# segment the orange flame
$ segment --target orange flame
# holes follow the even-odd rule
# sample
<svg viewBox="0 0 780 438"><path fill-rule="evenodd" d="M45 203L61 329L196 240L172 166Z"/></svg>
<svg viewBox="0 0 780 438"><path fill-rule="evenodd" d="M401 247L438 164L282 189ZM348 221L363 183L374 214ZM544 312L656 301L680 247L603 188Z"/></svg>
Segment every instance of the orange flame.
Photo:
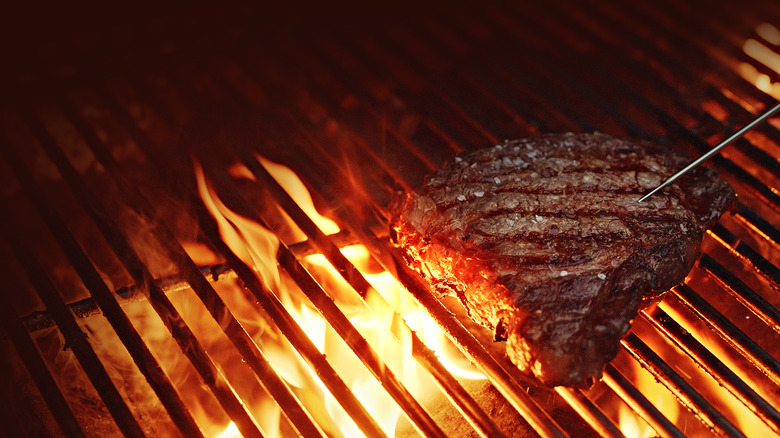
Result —
<svg viewBox="0 0 780 438"><path fill-rule="evenodd" d="M770 385L753 380L752 376L743 372L746 364L743 356L726 348L721 339L711 331L705 328L704 323L687 316L672 305L662 303L662 309L676 320L710 351L740 378L763 397L768 397L770 394L761 394L764 388ZM730 421L747 436L773 436L774 432L770 430L766 424L761 421L741 402L720 383L708 377L699 379L696 386L703 395L712 401L713 405L720 411L726 413Z"/></svg>
<svg viewBox="0 0 780 438"><path fill-rule="evenodd" d="M427 346L438 353L444 365L455 374L465 378L484 378L449 342L439 328L417 305L406 290L386 271L380 268L363 245L351 245L340 250L374 288L362 300L323 255L316 254L303 257L302 262L331 295L341 310L393 372L416 397L421 398L437 390L431 379L412 358L410 329L415 331ZM259 278L277 294L291 315L334 367L345 382L388 435L393 435L401 410L317 311L278 269L275 257L279 242L273 233L260 225L229 210L207 182L201 166L195 163L197 182L204 203L217 221L222 238L241 259L255 269ZM328 433L338 436L357 436L360 431L318 378L302 361L291 347L282 341L283 336L277 333L273 342L263 337L262 349L274 367L287 382L302 392L316 394L312 397L323 401L321 406L306 406L317 420L332 425ZM340 230L336 223L318 213L310 195L301 180L288 168L258 156L263 166L325 234L332 234ZM244 165L234 165L229 171L232 176L255 179ZM229 422L221 431L219 438L237 436L236 426ZM309 397L300 396L304 406Z"/></svg>
<svg viewBox="0 0 780 438"><path fill-rule="evenodd" d="M664 416L674 423L679 416L679 405L674 395L670 392L661 384L648 372L642 369L640 365L635 361L631 361L632 366L635 367L633 383L636 387L647 399L651 403L659 409ZM627 438L648 438L658 436L657 432L642 419L637 416L631 409L623 405L618 413L618 427Z"/></svg>

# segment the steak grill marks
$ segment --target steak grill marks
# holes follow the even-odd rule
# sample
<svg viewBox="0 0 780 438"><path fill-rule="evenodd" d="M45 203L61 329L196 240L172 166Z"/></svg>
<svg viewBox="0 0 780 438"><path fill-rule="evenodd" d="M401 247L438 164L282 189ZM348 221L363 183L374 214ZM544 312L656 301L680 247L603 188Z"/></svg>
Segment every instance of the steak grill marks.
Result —
<svg viewBox="0 0 780 438"><path fill-rule="evenodd" d="M741 60L777 81L779 75L742 52L741 41L749 35L772 48L771 43L752 33L757 18L776 24L780 14L772 2L749 3L737 15L716 3L690 5L664 1L657 9L640 4L592 2L586 9L569 2L544 10L488 5L471 10L444 9L435 23L411 14L404 20L419 21L414 27L356 38L349 31L317 40L257 49L269 40L233 45L212 55L209 48L190 58L159 51L166 65L180 64L181 69L158 70L137 52L127 53L132 69L117 61L119 88L107 88L85 114L92 118L95 108L107 114L105 125L82 119L83 93L103 86L98 72L112 67L110 52L82 59L83 70L64 83L63 111L93 150L110 156L112 145L136 141L148 163L163 168L157 173L187 180L187 173L167 164L171 156L180 161L188 154L156 154L172 147L169 138L152 128L157 117L172 130L198 108L198 100L212 108L234 106L249 114L267 110L272 101L275 118L264 127L269 139L245 142L287 163L331 206L349 205L337 181L349 181L360 167L373 170L362 206L381 219L392 187L410 188L448 157L467 148L539 132L599 130L642 137L657 137L704 150L710 143L708 135L725 135L774 99L738 76ZM765 292L762 285L777 283L776 262L780 240L774 219L779 203L771 173L777 162L751 137L714 161L741 193L737 213L712 230L708 255L694 272L694 283L677 289L665 301L700 318L766 377L767 385L754 385L744 377L719 374L718 359L706 358L691 340L684 340L679 359L654 356L645 343L672 337L673 323L659 312L644 313L638 328L651 324L658 330L625 339L623 348L694 410L704 429L738 437L744 425L712 405L705 387L685 384L676 370L689 358L721 383L771 431L780 431L775 396L764 388L776 388L780 368L770 341L756 336L765 327L774 330L772 305L755 297ZM399 265L393 270L476 363L480 363L492 383L543 436L564 433L537 404L546 399L566 400L601 436L619 436L614 416L592 391L566 390L526 398L525 389L499 368L425 290L416 289L414 276ZM625 361L608 366L605 381L594 389L617 395L658 432L674 437L683 435L640 391ZM47 369L35 365L40 353L25 346L24 334L6 329L63 429L75 437L86 422L70 411ZM396 259L348 206L333 213L354 241L368 242L374 256L390 268ZM758 326L747 325L714 298L720 294L748 304L748 316L764 315ZM184 409L171 403L170 414L181 433L191 436ZM130 174L119 201L136 210L128 187L146 183ZM465 410L484 436L495 429L476 411ZM220 46L207 32L198 32L192 47ZM680 83L701 86L705 93L692 99L679 88ZM14 137L2 147L17 147L25 159L30 150L21 138ZM704 100L715 101L729 117L713 117ZM340 148L353 142L357 158L348 161ZM114 181L123 175L124 165L115 169L102 160ZM308 430L303 417L291 417L292 428ZM32 122L40 117L39 100L32 99ZM777 130L769 124L758 131L776 139ZM511 58L496 41L506 42L517 54ZM296 411L296 403L277 400L284 410ZM69 144L55 128L56 148ZM559 422L569 406L558 407L552 415ZM698 277L716 280L709 287L695 281ZM139 93L130 99L118 89L130 89ZM50 88L59 88L58 78L44 81ZM383 142L374 142L376 132L388 134ZM581 431L585 428L565 423L563 429ZM326 240L346 243L342 233ZM724 21L701 11L730 16ZM458 63L464 53L470 57L466 66ZM186 283L174 277L172 290ZM743 262L748 273L731 269ZM220 58L204 69L202 60ZM12 221L6 232L15 232L18 221ZM745 390L746 385L755 386L758 396ZM15 423L10 430L24 430L26 426ZM75 252L65 251L75 266ZM284 199L273 201L289 209ZM165 385L165 375L156 384Z"/></svg>
<svg viewBox="0 0 780 438"><path fill-rule="evenodd" d="M643 178L652 181L672 172L685 158L647 143L642 145L600 134L556 134L509 142L456 158L418 189L405 195L405 201L395 202L392 224L399 244L436 288L450 287L479 322L508 338L507 351L518 367L552 386L581 384L584 379L600 375L601 366L612 358L640 300L656 295L683 279L695 260L703 232L732 202L733 190L707 169L696 169L696 174L669 192L656 209L666 204L666 223L656 221L646 224L632 214L636 210L654 211L623 195L620 205L610 196L596 197L586 191L585 205L607 205L621 215L601 221L585 213L572 219L559 215L545 219L544 214L562 204L556 200L568 197L565 193L549 197L550 205L525 192L526 185L518 184L503 192L473 192L477 200L459 208L441 209L436 200L441 192L469 193L459 182L493 177L497 187L505 186L495 168L526 163L518 159L519 152L545 158L531 168L559 181L570 182L572 175L564 169L572 159L598 166L614 152L623 154L623 161L642 163L656 170ZM491 214L494 208L510 209L514 206L534 215L529 223ZM603 245L594 245L588 234L613 234L622 221L624 235ZM474 165L468 164L475 156L493 158ZM441 179L450 180L450 187L439 184ZM580 232L587 238L584 242L577 239ZM457 199L467 201L462 193Z"/></svg>
<svg viewBox="0 0 780 438"><path fill-rule="evenodd" d="M583 261L578 254L595 245L608 243L617 238L627 238L639 232L646 236L642 243L648 247L655 245L657 239L673 234L701 233L700 226L690 211L668 209L678 202L676 198L660 199L650 206L636 204L636 196L664 177L658 173L659 164L650 159L650 166L635 165L634 169L654 167L656 172L644 172L645 186L639 185L635 169L628 179L619 174L598 179L609 181L600 191L593 190L587 184L596 180L592 175L603 172L601 165L609 166L609 162L625 162L627 154L619 154L608 161L596 158L589 167L579 166L575 172L561 166L555 158L537 156L549 152L543 148L529 150L522 144L507 142L496 147L498 157L485 153L457 159L445 170L440 171L426 183L426 193L435 203L442 223L431 227L449 227L450 218L458 218L457 233L466 249L475 245L484 250L492 250L530 268L537 264L565 266ZM528 167L528 163L509 151L524 153L525 160L534 161L534 170L522 173L529 178L518 178L512 170L516 167ZM555 176L540 178L539 170L549 169ZM488 184L469 184L475 181L489 180ZM605 209L605 198L613 202L606 205L612 210Z"/></svg>

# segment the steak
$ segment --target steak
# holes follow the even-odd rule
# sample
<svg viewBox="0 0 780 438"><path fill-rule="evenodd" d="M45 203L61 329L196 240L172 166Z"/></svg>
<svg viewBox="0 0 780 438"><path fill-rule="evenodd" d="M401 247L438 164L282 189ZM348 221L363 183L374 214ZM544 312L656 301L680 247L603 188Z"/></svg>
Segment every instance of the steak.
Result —
<svg viewBox="0 0 780 438"><path fill-rule="evenodd" d="M687 163L687 157L659 145L600 134L578 134L566 133L514 140L454 158L416 190L399 196L391 206L391 234L413 267L427 279L435 290L459 297L474 320L495 331L496 340L506 340L507 355L518 368L550 386L588 385L617 353L621 336L625 335L642 304L683 281L699 254L703 232L734 204L735 195L732 188L707 167L699 167L642 204L637 199Z"/></svg>

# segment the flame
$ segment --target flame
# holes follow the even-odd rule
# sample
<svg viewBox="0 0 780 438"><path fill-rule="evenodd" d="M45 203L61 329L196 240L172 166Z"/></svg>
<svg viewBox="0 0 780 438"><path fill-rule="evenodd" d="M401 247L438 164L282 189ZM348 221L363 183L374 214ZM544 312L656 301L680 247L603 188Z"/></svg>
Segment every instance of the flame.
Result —
<svg viewBox="0 0 780 438"><path fill-rule="evenodd" d="M670 392L661 384L648 372L641 368L638 362L630 361L632 367L633 365L633 383L638 390L646 397L648 401L659 409L663 415L673 423L678 419L680 413L679 408L679 404L674 395ZM651 426L638 416L627 406L621 405L618 415L618 427L627 438L648 438L658 436L658 434Z"/></svg>
<svg viewBox="0 0 780 438"><path fill-rule="evenodd" d="M418 399L438 391L431 378L412 358L412 329L429 348L437 352L442 362L453 374L470 379L485 378L450 343L440 329L415 302L406 289L372 259L364 245L351 245L341 249L342 254L357 268L373 288L361 299L322 254L313 254L302 258L301 262L331 296L344 314L378 354L389 368ZM276 254L279 242L275 234L259 224L233 212L220 200L213 187L209 185L200 164L195 163L197 182L204 203L217 222L222 239L246 263L254 268L259 278L275 292L293 318L328 360L385 432L392 436L402 411L348 347L286 275L277 269ZM324 385L276 330L259 321L252 321L259 329L262 350L277 372L293 387L301 402L330 436L360 436L361 432ZM323 232L330 235L341 230L336 223L318 212L310 194L295 173L286 167L258 156L258 161ZM279 408L272 412L278 420L269 426L270 418L258 409L267 410L265 405L252 404L252 411L268 435L279 434ZM244 165L236 164L228 171L234 178L255 179ZM238 431L232 422L223 423L216 436L223 438L238 436ZM240 312L239 320L251 319L252 311ZM302 234L293 223L286 225ZM215 422L207 418L204 422Z"/></svg>
<svg viewBox="0 0 780 438"><path fill-rule="evenodd" d="M675 347L661 339L651 326L640 322L631 329L636 333L700 394L741 431L747 436L776 436L774 432L732 394L726 388L723 383L713 378ZM738 352L733 351L703 322L674 300L667 299L658 303L659 308L691 334L747 384L768 401L774 396L763 389L773 386L760 378L764 375L753 369ZM668 419L687 435L694 436L711 433L692 413L682 407L671 392L660 383L636 361L628 359L628 355L619 354L615 363L643 395ZM650 438L659 434L633 412L627 405L621 404L611 415L616 421L621 431L627 438ZM607 409L615 409L615 405L609 404Z"/></svg>
<svg viewBox="0 0 780 438"><path fill-rule="evenodd" d="M744 372L751 367L742 355L727 348L719 337L711 331L705 328L704 323L700 321L687 316L675 306L662 301L661 308L676 320L741 379L768 401L774 395L764 390L769 384L754 379L754 375ZM709 398L719 411L729 413L728 417L731 422L747 436L773 436L774 432L770 430L766 424L761 421L743 404L720 383L711 378L707 377L693 382L703 395L713 394Z"/></svg>
<svg viewBox="0 0 780 438"><path fill-rule="evenodd" d="M231 421L225 429L225 430L218 434L215 438L237 438L242 437L235 423Z"/></svg>
<svg viewBox="0 0 780 438"><path fill-rule="evenodd" d="M320 229L324 234L334 234L340 230L336 223L329 219L319 214L315 207L311 196L303 183L293 171L285 166L273 162L258 155L257 159L273 178L279 183L298 205L307 215Z"/></svg>
<svg viewBox="0 0 780 438"><path fill-rule="evenodd" d="M625 436L627 438L648 438L655 435L654 431L644 422L635 415L629 408L619 410L618 419L618 427Z"/></svg>
<svg viewBox="0 0 780 438"><path fill-rule="evenodd" d="M212 266L225 261L214 253L207 245L197 242L185 241L187 242L182 242L182 247L190 258L199 266Z"/></svg>
<svg viewBox="0 0 780 438"><path fill-rule="evenodd" d="M205 178L200 164L196 162L195 166L197 181L203 202L212 213L216 221L221 235L226 244L231 248L242 261L255 268L256 272L260 273L261 280L270 285L279 285L279 278L275 258L268 256L276 253L279 243L277 238L262 226L235 213L225 206L216 195L211 187L206 184Z"/></svg>

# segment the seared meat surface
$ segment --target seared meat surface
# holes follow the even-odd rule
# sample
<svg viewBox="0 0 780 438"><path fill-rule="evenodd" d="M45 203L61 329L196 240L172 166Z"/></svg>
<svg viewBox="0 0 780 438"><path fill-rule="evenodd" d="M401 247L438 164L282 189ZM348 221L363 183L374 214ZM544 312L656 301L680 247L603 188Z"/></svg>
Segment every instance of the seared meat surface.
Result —
<svg viewBox="0 0 780 438"><path fill-rule="evenodd" d="M660 146L597 134L557 134L512 141L457 157L427 180L422 187L397 199L392 207L391 231L410 262L439 292L457 295L476 321L494 330L498 340L506 340L507 354L519 368L551 386L583 384L601 375L604 365L617 354L620 338L627 332L642 303L683 281L697 258L704 231L733 204L734 190L710 169L701 166L643 204L636 200L689 161L686 157Z"/></svg>

